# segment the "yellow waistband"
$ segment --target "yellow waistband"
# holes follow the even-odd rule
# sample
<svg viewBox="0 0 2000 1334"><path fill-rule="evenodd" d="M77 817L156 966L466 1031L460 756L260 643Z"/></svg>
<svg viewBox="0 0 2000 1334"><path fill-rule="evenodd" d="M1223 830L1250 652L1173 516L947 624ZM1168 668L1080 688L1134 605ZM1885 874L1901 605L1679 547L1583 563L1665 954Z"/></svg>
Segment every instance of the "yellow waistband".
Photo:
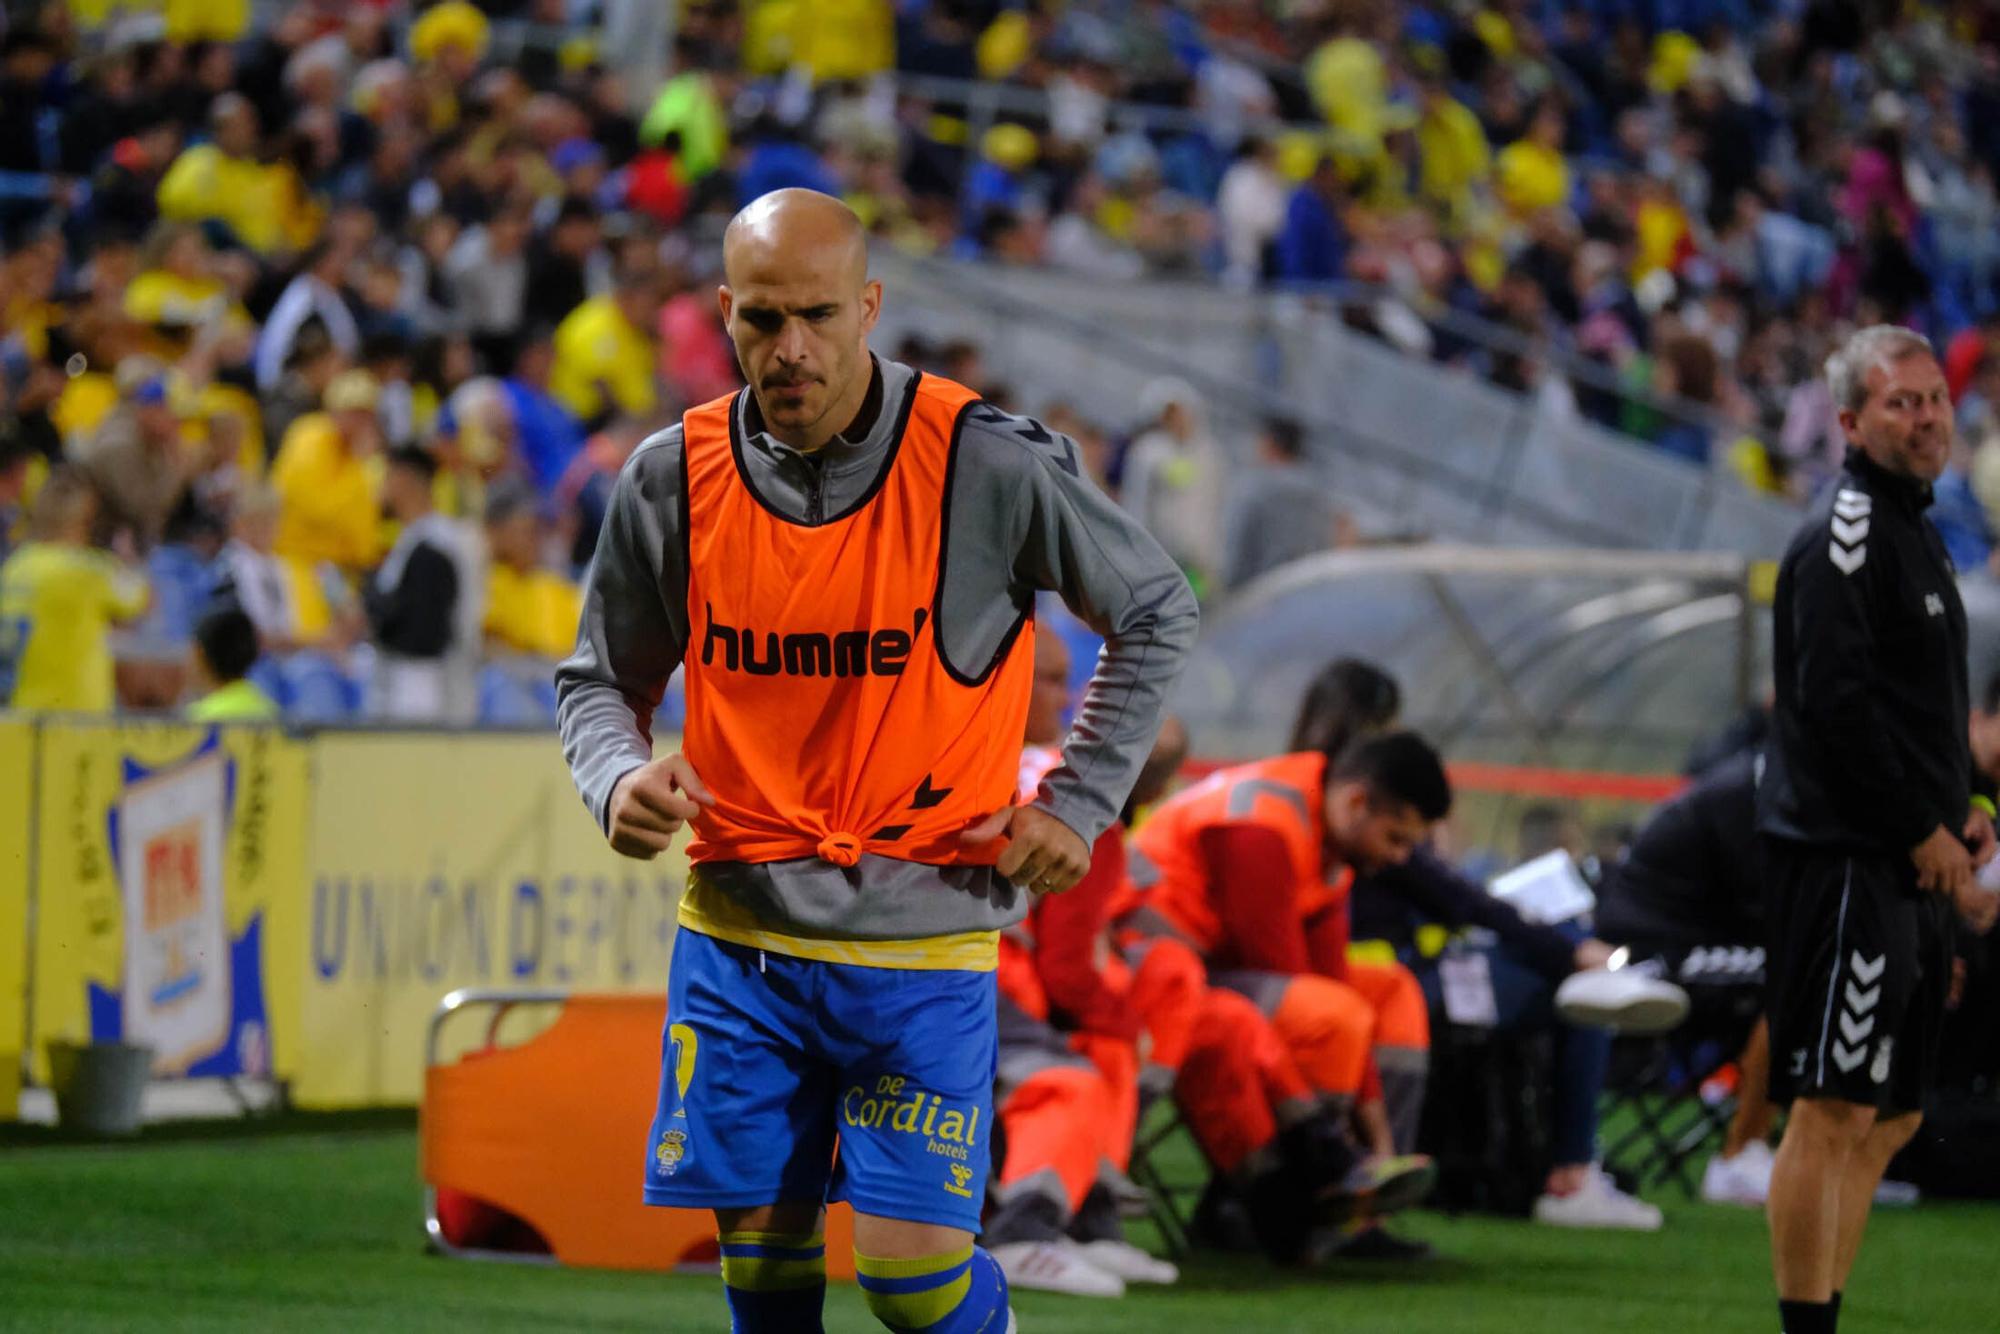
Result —
<svg viewBox="0 0 2000 1334"><path fill-rule="evenodd" d="M695 879L681 899L677 919L680 926L705 935L781 955L849 965L916 970L956 970L990 972L997 968L998 931L975 931L911 940L846 940L800 937L769 929L755 914L726 894Z"/></svg>

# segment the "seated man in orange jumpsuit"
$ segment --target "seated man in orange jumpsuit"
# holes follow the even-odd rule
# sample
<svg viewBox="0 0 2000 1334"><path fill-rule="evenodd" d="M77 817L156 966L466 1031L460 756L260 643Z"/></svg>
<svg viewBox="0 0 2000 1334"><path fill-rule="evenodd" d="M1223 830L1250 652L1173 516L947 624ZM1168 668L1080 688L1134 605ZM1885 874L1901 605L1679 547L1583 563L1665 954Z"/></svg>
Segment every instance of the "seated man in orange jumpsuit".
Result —
<svg viewBox="0 0 2000 1334"><path fill-rule="evenodd" d="M1103 1264L1116 1277L1144 1280L1172 1268L1105 1240L1115 1236L1106 1211L1129 1158L1139 1108L1133 1072L1142 1060L1153 1091L1171 1084L1195 1137L1245 1210L1251 1238L1280 1260L1299 1258L1315 1228L1358 1211L1393 1209L1419 1195L1428 1173L1405 1164L1360 1163L1265 1018L1242 995L1209 987L1201 960L1180 941L1127 936L1123 954L1112 946L1108 920L1126 894L1124 843L1116 827L1095 844L1089 874L1066 894L1039 899L1028 920L1003 936L1000 961L1001 1039L999 1113L1006 1147L984 1235L1016 1285L1098 1295L1114 1288L1086 1267ZM1046 744L1062 734L1067 656L1057 636L1037 639L1036 677L1022 765L1022 791L1029 795L1058 757ZM1125 818L1160 794L1179 766L1186 736L1170 719L1134 790Z"/></svg>
<svg viewBox="0 0 2000 1334"><path fill-rule="evenodd" d="M1179 947L1141 951L1128 960L1115 950L1109 925L1114 905L1126 882L1125 834L1136 812L1163 795L1185 759L1187 735L1178 720L1168 715L1121 816L1092 846L1090 871L1066 893L1038 898L1017 939L1031 948L1033 966L1057 1026L1072 1034L1072 1045L1111 1068L1136 1051L1148 1093L1165 1092L1180 1067L1206 976L1198 957ZM1042 779L1059 764L1067 700L1068 649L1057 635L1037 638L1035 680L1020 771L1021 799L1032 800ZM1136 1131L1137 1096L1124 1111Z"/></svg>
<svg viewBox="0 0 2000 1334"><path fill-rule="evenodd" d="M1120 918L1125 929L1181 940L1203 958L1212 980L1248 996L1263 1011L1311 1085L1328 1105L1352 1115L1369 1149L1387 1155L1414 1142L1428 1048L1428 1021L1421 990L1400 965L1365 965L1349 961L1346 890L1355 873L1400 863L1450 809L1451 792L1438 755L1413 733L1394 732L1359 739L1332 761L1320 750L1293 754L1220 771L1162 806L1136 836L1132 887Z"/></svg>
<svg viewBox="0 0 2000 1334"><path fill-rule="evenodd" d="M1172 1283L1178 1270L1124 1242L1117 1205L1136 1130L1140 1049L1156 1045L1142 1028L1128 985L1113 988L1100 977L1093 954L1111 891L1123 878L1122 830L1114 825L1093 848L1091 871L1068 893L1038 897L1027 919L1002 933L998 969L1000 1043L996 1103L1003 1147L982 1238L1012 1285L1078 1295L1119 1296L1126 1281ZM1032 801L1042 778L1059 764L1068 698L1068 655L1060 637L1038 635L1021 770L1022 801ZM1141 773L1138 799L1149 800L1177 767L1183 743L1169 739ZM1065 1000L1078 1007L1086 1022L1051 1026L1052 992L1040 966L1046 954ZM1191 960L1192 978L1141 969L1152 992L1199 986L1199 965Z"/></svg>

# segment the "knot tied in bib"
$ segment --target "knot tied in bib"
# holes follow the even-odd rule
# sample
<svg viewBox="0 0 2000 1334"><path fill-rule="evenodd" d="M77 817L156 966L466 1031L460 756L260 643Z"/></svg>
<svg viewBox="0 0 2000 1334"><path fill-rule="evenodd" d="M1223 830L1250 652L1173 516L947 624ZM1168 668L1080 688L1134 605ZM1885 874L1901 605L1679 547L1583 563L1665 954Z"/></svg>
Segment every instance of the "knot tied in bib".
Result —
<svg viewBox="0 0 2000 1334"><path fill-rule="evenodd" d="M862 841L851 833L835 832L827 835L819 841L816 849L819 856L830 863L843 868L850 868L857 864L862 850Z"/></svg>

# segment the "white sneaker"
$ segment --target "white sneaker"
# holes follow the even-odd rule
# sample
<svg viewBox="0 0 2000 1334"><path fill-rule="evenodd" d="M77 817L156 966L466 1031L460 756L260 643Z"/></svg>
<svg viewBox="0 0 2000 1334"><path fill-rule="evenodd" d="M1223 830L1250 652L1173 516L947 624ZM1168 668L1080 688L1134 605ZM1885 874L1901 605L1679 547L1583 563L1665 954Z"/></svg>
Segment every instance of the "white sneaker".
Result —
<svg viewBox="0 0 2000 1334"><path fill-rule="evenodd" d="M1089 1264L1128 1283L1168 1285L1177 1282L1180 1274L1176 1266L1122 1240L1116 1239L1100 1239L1078 1244L1078 1249Z"/></svg>
<svg viewBox="0 0 2000 1334"><path fill-rule="evenodd" d="M1676 984L1631 970L1591 969L1574 973L1560 984L1553 999L1556 1010L1566 1022L1578 1026L1607 1028L1621 1033L1648 1034L1667 1032L1685 1019L1690 1003L1686 992Z"/></svg>
<svg viewBox="0 0 2000 1334"><path fill-rule="evenodd" d="M1006 1243L989 1249L1012 1287L1073 1295L1114 1298L1124 1296L1125 1286L1122 1279L1089 1263L1075 1244L1066 1239L1061 1241Z"/></svg>
<svg viewBox="0 0 2000 1334"><path fill-rule="evenodd" d="M1719 1154L1709 1160L1704 1171L1700 1193L1703 1201L1760 1208L1767 1202L1775 1154L1764 1141L1751 1141L1734 1157L1726 1158Z"/></svg>
<svg viewBox="0 0 2000 1334"><path fill-rule="evenodd" d="M1663 1216L1658 1208L1621 1191L1601 1168L1593 1166L1583 1185L1572 1193L1559 1196L1545 1193L1536 1200L1533 1210L1534 1221L1553 1226L1578 1228L1656 1231L1662 1226Z"/></svg>

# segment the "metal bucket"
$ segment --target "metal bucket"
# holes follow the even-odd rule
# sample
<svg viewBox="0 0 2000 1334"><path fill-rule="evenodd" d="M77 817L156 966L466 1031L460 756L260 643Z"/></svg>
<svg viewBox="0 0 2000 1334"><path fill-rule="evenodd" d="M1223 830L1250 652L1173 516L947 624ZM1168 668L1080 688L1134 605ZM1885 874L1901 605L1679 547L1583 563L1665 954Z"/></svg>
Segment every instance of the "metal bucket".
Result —
<svg viewBox="0 0 2000 1334"><path fill-rule="evenodd" d="M136 1133L142 1124L142 1101L154 1054L150 1047L120 1042L84 1044L49 1042L47 1051L60 1125L100 1136L129 1136Z"/></svg>

